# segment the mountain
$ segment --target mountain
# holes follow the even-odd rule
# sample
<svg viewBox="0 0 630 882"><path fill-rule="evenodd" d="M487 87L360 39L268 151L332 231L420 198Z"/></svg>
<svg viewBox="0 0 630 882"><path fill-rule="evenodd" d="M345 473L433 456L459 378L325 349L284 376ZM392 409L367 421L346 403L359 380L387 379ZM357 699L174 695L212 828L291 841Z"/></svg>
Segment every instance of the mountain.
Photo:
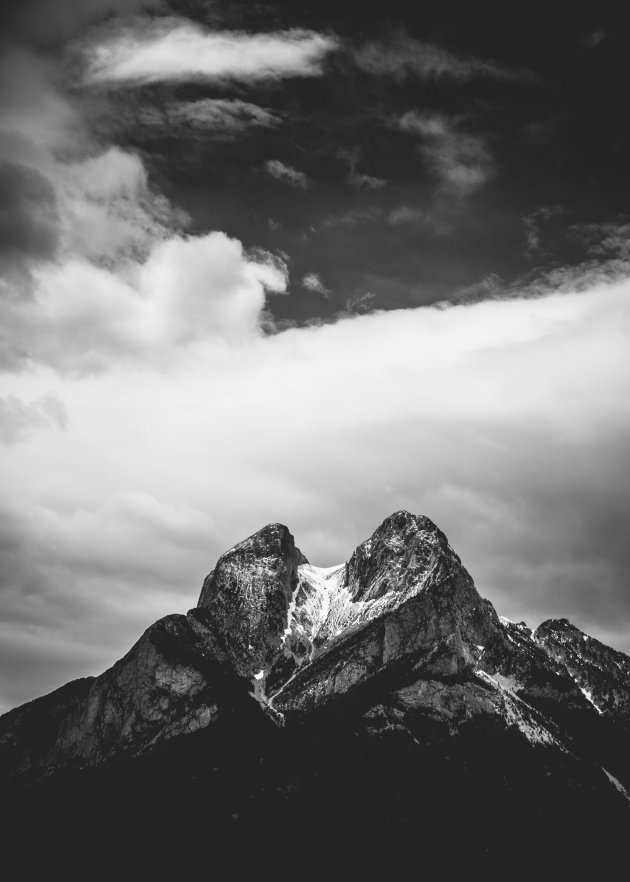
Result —
<svg viewBox="0 0 630 882"><path fill-rule="evenodd" d="M455 842L487 863L513 847L540 848L580 865L582 853L614 855L630 835L630 764L626 756L630 723L630 658L585 635L565 619L545 621L536 631L501 618L479 592L444 534L429 519L401 511L389 516L343 565L323 569L310 564L285 526L272 523L225 553L205 580L197 607L184 615L170 615L151 626L123 659L99 677L75 681L0 718L0 770L4 778L3 825L22 848L36 841L39 856L65 842L69 854L103 840L130 849L165 841L225 844L257 841L282 847L360 842L401 847Z"/></svg>

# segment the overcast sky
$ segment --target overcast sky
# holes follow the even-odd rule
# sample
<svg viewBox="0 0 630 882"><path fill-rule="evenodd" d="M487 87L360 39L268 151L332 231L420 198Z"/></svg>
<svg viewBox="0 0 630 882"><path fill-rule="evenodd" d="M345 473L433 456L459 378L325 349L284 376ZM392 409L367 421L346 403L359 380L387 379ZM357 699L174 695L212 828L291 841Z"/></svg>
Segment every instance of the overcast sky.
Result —
<svg viewBox="0 0 630 882"><path fill-rule="evenodd" d="M207 2L194 0L4 0L0 35L0 709L5 710L77 676L102 672L159 616L194 607L204 577L224 550L270 521L286 522L311 563L324 566L345 560L387 515L401 507L436 520L498 612L535 627L544 617L563 616L602 640L630 653L630 455L630 385L629 34L618 3L504 2Z"/></svg>

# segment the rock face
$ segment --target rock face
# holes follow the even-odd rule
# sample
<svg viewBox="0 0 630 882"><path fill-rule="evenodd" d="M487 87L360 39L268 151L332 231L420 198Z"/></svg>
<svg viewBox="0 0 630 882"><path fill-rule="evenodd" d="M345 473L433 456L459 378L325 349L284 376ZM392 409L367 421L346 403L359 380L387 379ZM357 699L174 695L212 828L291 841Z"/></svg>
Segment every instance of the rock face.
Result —
<svg viewBox="0 0 630 882"><path fill-rule="evenodd" d="M215 656L222 661L227 661L234 672L243 677L250 677L271 667L280 652L283 634L286 627L290 601L298 580L298 567L308 561L295 546L294 538L286 527L280 524L270 524L234 547L220 558L215 568L205 580L198 603L199 618L208 628Z"/></svg>
<svg viewBox="0 0 630 882"><path fill-rule="evenodd" d="M303 568L290 620L285 654L295 653L295 641L310 646L309 654L296 659L299 666L290 679L268 697L274 709L285 715L309 712L340 700L347 693L364 686L373 678L396 670L425 676L454 677L476 669L482 647L491 640L502 641L500 622L492 607L480 598L470 576L440 530L428 519L399 512L386 519L373 536L357 548L348 563L316 582L311 568Z"/></svg>
<svg viewBox="0 0 630 882"><path fill-rule="evenodd" d="M219 669L207 650L204 633L194 621L183 616L173 615L162 619L148 629L125 657L99 677L75 681L51 694L14 710L0 718L0 760L5 771L15 774L48 772L57 768L94 766L129 753L138 755L161 741L194 732L211 724L219 714Z"/></svg>
<svg viewBox="0 0 630 882"><path fill-rule="evenodd" d="M630 701L630 659L582 633L564 620L544 622L534 633L525 625L499 618L491 604L479 596L472 579L443 533L427 518L401 511L392 515L342 564L324 569L309 564L286 527L272 523L225 553L205 580L197 607L184 616L169 616L150 627L128 654L100 677L77 681L0 717L0 768L7 778L35 778L72 769L112 768L113 763L149 763L156 776L167 753L180 776L196 762L194 779L208 782L202 813L212 810L220 835L228 835L232 818L250 814L249 831L285 829L311 804L328 817L332 803L347 804L351 819L339 817L342 828L372 829L374 792L360 797L366 772L381 777L382 800L392 802L391 835L417 835L420 808L413 787L430 788L436 806L448 779L451 796L442 810L447 826L467 780L466 800L492 784L495 802L483 808L502 824L501 799L544 831L540 794L551 822L564 813L576 831L592 805L600 806L607 825L627 811L630 768L626 755ZM456 756L459 767L452 777L446 763ZM348 802L346 775L358 797ZM303 828L321 825L313 818Z"/></svg>

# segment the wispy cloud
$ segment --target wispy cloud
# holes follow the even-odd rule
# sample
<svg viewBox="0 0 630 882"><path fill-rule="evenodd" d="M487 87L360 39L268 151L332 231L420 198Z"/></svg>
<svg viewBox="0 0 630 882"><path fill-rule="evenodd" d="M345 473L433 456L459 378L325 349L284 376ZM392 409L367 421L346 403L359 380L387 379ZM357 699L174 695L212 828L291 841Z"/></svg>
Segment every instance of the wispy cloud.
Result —
<svg viewBox="0 0 630 882"><path fill-rule="evenodd" d="M118 30L86 50L87 67L86 76L87 83L114 86L137 85L176 81L272 81L284 78L318 76L323 72L324 58L338 46L336 38L308 30L295 29L266 33L248 33L240 31L209 31L187 20L170 18L156 21L148 27Z"/></svg>
<svg viewBox="0 0 630 882"><path fill-rule="evenodd" d="M386 186L388 182L387 179L382 178L368 174L355 172L349 175L348 180L351 185L358 189L378 190Z"/></svg>
<svg viewBox="0 0 630 882"><path fill-rule="evenodd" d="M181 129L210 131L229 137L239 135L251 129L260 128L271 128L283 122L279 116L260 106L237 99L212 99L208 98L194 101L171 103L162 108L149 107L139 112L139 121L146 125Z"/></svg>
<svg viewBox="0 0 630 882"><path fill-rule="evenodd" d="M387 217L388 224L392 226L411 225L425 228L430 230L438 235L449 235L452 231L451 225L440 211L432 211L425 208L402 204L391 210Z"/></svg>
<svg viewBox="0 0 630 882"><path fill-rule="evenodd" d="M543 243L543 238L545 227L549 222L563 213L563 208L559 205L553 205L551 206L543 206L528 214L522 217L522 221L525 233L525 255L529 257L538 256L544 252Z"/></svg>
<svg viewBox="0 0 630 882"><path fill-rule="evenodd" d="M338 150L337 155L348 165L348 175L347 179L350 184L357 189L378 190L383 188L388 183L387 179L358 171L358 165L361 158L361 150L358 146L352 148L345 148Z"/></svg>
<svg viewBox="0 0 630 882"><path fill-rule="evenodd" d="M311 272L304 276L301 283L302 287L311 292L319 294L328 299L331 297L331 291L326 287L317 273Z"/></svg>
<svg viewBox="0 0 630 882"><path fill-rule="evenodd" d="M299 189L307 189L309 185L309 181L306 175L302 172L278 160L270 160L265 163L265 171L271 176L277 179L285 182Z"/></svg>
<svg viewBox="0 0 630 882"><path fill-rule="evenodd" d="M492 174L493 170L491 156L482 137L462 130L460 118L452 118L435 114L426 114L415 111L409 111L397 122L399 129L419 137L419 149L433 173L445 188L455 195L463 197L468 195L485 183Z"/></svg>
<svg viewBox="0 0 630 882"><path fill-rule="evenodd" d="M603 258L607 260L622 259L630 262L630 220L627 216L612 220L596 223L585 223L573 225L570 229L571 236L579 239L587 245L587 252L590 257Z"/></svg>
<svg viewBox="0 0 630 882"><path fill-rule="evenodd" d="M598 48L608 37L608 33L602 29L596 29L586 36L583 41L586 46L591 49Z"/></svg>
<svg viewBox="0 0 630 882"><path fill-rule="evenodd" d="M417 40L402 29L384 39L366 42L354 50L354 59L359 68L367 73L378 76L388 76L399 81L411 76L419 79L430 80L448 79L458 81L464 81L476 78L483 78L504 81L536 82L537 78L533 72L504 66L493 61L476 57L457 54L437 44Z"/></svg>

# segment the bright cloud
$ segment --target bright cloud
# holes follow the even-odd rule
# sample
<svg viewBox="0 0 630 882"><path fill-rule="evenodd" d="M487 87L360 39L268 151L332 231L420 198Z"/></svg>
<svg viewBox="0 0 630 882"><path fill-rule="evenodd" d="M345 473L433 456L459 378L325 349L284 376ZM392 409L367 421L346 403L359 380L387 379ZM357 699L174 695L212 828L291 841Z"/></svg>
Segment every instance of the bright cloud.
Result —
<svg viewBox="0 0 630 882"><path fill-rule="evenodd" d="M232 81L246 82L272 80L300 76L317 76L322 74L324 58L337 47L336 39L311 31L297 29L269 33L249 34L237 31L210 32L185 19L158 20L149 28L118 31L102 42L92 45L87 52L87 81L92 84L127 85L189 80Z"/></svg>
<svg viewBox="0 0 630 882"><path fill-rule="evenodd" d="M4 327L1 356L5 364L16 366L33 362L49 364L63 371L80 372L102 370L118 360L168 360L173 351L212 338L235 343L259 333L259 321L267 291L283 292L287 280L277 261L250 260L244 254L242 244L218 232L192 238L172 237L156 245L145 262L131 267L122 275L79 258L70 259L37 275L37 296L26 301L0 304Z"/></svg>

